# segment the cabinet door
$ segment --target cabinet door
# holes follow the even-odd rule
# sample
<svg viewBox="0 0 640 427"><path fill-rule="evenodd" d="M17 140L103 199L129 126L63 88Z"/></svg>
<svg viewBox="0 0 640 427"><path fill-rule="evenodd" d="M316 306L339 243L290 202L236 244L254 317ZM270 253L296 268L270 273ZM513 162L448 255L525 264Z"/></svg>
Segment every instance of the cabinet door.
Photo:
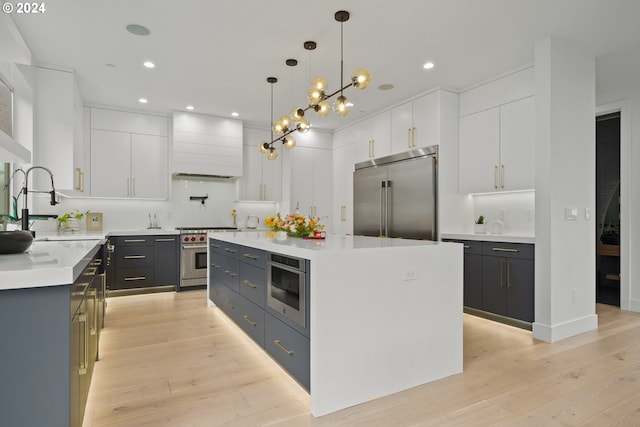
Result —
<svg viewBox="0 0 640 427"><path fill-rule="evenodd" d="M168 178L167 138L163 136L159 136L135 134L131 134L131 197L139 198L167 199Z"/></svg>
<svg viewBox="0 0 640 427"><path fill-rule="evenodd" d="M262 194L262 200L277 201L281 201L282 197L282 161L275 161L269 160L261 153L262 169L262 183L263 187ZM282 147L276 149L279 150L279 157L282 153Z"/></svg>
<svg viewBox="0 0 640 427"><path fill-rule="evenodd" d="M391 111L386 111L373 117L372 126L372 136L373 144L372 157L375 158L386 156L391 154Z"/></svg>
<svg viewBox="0 0 640 427"><path fill-rule="evenodd" d="M459 127L460 131L459 146L460 192L465 193L491 192L498 190L499 145L499 109L497 107L460 118Z"/></svg>
<svg viewBox="0 0 640 427"><path fill-rule="evenodd" d="M507 315L507 289L505 275L506 262L505 258L489 256L484 255L483 258L483 282L483 294L482 309L489 312L501 315Z"/></svg>
<svg viewBox="0 0 640 427"><path fill-rule="evenodd" d="M372 143L372 137L373 119L369 118L362 121L357 124L355 134L356 134L355 141L355 163L365 161L370 159L373 157L372 152L373 148Z"/></svg>
<svg viewBox="0 0 640 427"><path fill-rule="evenodd" d="M330 150L320 149L313 149L313 165L312 194L313 198L312 202L312 214L319 217L323 218L322 223L326 225L330 230L331 224L332 188L332 154Z"/></svg>
<svg viewBox="0 0 640 427"><path fill-rule="evenodd" d="M292 170L291 181L291 206L293 210L298 205L301 215L310 215L313 204L313 157L315 149L303 147L295 147L291 153L291 166Z"/></svg>
<svg viewBox="0 0 640 427"><path fill-rule="evenodd" d="M391 152L396 153L403 152L413 148L413 102L409 102L402 105L395 107L391 110L391 129L392 133L391 142Z"/></svg>
<svg viewBox="0 0 640 427"><path fill-rule="evenodd" d="M259 147L252 145L245 145L243 148L243 173L241 183L242 199L247 200L262 200L262 160L265 155L259 151Z"/></svg>
<svg viewBox="0 0 640 427"><path fill-rule="evenodd" d="M179 270L178 266L179 252L178 237L174 236L157 236L154 240L154 281L156 286L177 286L179 279Z"/></svg>
<svg viewBox="0 0 640 427"><path fill-rule="evenodd" d="M500 106L500 158L501 190L512 190L533 189L535 185L534 179L535 167L535 97L531 97Z"/></svg>
<svg viewBox="0 0 640 427"><path fill-rule="evenodd" d="M355 149L355 144L349 144L334 149L332 154L333 186L333 196L332 223L333 227L332 232L338 234L353 234L353 180Z"/></svg>
<svg viewBox="0 0 640 427"><path fill-rule="evenodd" d="M528 322L534 322L534 264L533 260L527 259L505 259L507 293L508 297L507 302L507 316Z"/></svg>
<svg viewBox="0 0 640 427"><path fill-rule="evenodd" d="M483 309L483 275L482 254L469 254L465 253L464 258L464 306L479 309Z"/></svg>
<svg viewBox="0 0 640 427"><path fill-rule="evenodd" d="M95 197L130 197L130 180L131 172L130 161L131 155L130 151L131 139L130 134L126 133L100 130L91 130L91 195Z"/></svg>
<svg viewBox="0 0 640 427"><path fill-rule="evenodd" d="M413 115L412 138L412 148L424 147L439 144L440 142L440 105L439 107L440 96L439 92L435 92L417 99L413 101Z"/></svg>

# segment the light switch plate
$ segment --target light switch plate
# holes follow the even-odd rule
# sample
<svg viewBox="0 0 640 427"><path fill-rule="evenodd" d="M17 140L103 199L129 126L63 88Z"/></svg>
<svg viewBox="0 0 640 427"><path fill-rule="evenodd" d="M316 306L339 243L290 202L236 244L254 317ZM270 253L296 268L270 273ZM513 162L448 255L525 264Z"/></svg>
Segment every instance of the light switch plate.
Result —
<svg viewBox="0 0 640 427"><path fill-rule="evenodd" d="M575 207L566 207L565 210L565 220L577 220L578 218L578 209Z"/></svg>

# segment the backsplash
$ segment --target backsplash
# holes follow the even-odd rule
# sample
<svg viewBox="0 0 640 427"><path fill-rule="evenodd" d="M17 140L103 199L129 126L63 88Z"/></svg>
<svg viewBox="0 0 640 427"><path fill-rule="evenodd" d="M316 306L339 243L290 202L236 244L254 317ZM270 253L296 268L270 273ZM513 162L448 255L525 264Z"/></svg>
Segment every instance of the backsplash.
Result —
<svg viewBox="0 0 640 427"><path fill-rule="evenodd" d="M535 191L525 191L523 192L514 192L490 194L481 194L473 196L474 213L474 219L481 215L485 216L485 223L495 219L500 219L504 224L504 233L529 236L533 236L535 232Z"/></svg>
<svg viewBox="0 0 640 427"><path fill-rule="evenodd" d="M236 208L239 218L246 218L248 214L259 216L261 226L265 216L274 214L277 210L277 203L255 202L237 202L239 195L239 181L230 179L212 178L176 177L171 180L171 199L164 201L80 198L60 198L60 204L52 208L48 203L48 198L37 197L30 209L31 213L52 214L60 214L77 210L103 213L103 229L108 230L127 230L144 229L149 226L149 215L156 216L158 225L163 228L172 228L182 226L233 226L232 210ZM56 220L35 221L33 229L52 231L56 229ZM190 200L190 196L207 197L202 204L200 200Z"/></svg>

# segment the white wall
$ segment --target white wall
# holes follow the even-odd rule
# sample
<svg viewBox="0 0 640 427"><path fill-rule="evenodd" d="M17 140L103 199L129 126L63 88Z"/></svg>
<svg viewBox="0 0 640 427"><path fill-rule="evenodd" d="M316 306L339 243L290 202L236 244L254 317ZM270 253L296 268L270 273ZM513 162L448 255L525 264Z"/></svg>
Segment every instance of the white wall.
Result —
<svg viewBox="0 0 640 427"><path fill-rule="evenodd" d="M262 224L264 216L274 214L277 208L275 204L255 203L257 204L238 203L238 184L236 180L215 178L173 178L172 183L171 200L161 201L86 198L61 198L59 206L51 207L48 203L48 197L36 197L30 211L34 213L61 214L77 209L81 211L103 212L104 230L130 230L143 229L149 226L149 214L156 214L160 227L171 228L178 226L233 226L232 209L237 208L239 218L251 214L258 215ZM34 230L55 230L56 222L52 221L35 221ZM209 195L204 205L197 201L190 201L189 196L205 196Z"/></svg>
<svg viewBox="0 0 640 427"><path fill-rule="evenodd" d="M545 38L535 44L536 122L536 210L535 214L536 244L535 250L536 268L535 322L533 326L533 337L552 342L598 327L595 312L595 247L593 239L595 204L595 59L575 50L570 46L556 39ZM565 219L565 210L568 206L578 208L578 219L571 221ZM585 208L591 212L591 219L586 219Z"/></svg>
<svg viewBox="0 0 640 427"><path fill-rule="evenodd" d="M509 234L523 236L533 236L535 232L535 191L525 191L521 192L488 194L478 194L472 196L474 209L474 219L483 214L486 223L497 218L504 223L504 234ZM473 233L473 225L470 221L465 232Z"/></svg>

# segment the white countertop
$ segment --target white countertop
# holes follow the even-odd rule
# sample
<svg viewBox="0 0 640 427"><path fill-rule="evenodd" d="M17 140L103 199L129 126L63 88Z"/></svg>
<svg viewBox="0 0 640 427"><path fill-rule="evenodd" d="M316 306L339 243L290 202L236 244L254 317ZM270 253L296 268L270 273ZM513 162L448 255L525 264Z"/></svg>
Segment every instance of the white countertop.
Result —
<svg viewBox="0 0 640 427"><path fill-rule="evenodd" d="M54 241L35 241L25 253L0 255L0 290L41 287L48 286L65 285L72 284L97 251L102 240Z"/></svg>
<svg viewBox="0 0 640 427"><path fill-rule="evenodd" d="M310 259L317 253L322 252L356 250L368 250L384 248L396 248L439 245L443 243L424 240L416 240L343 235L328 234L325 239L319 240L290 237L282 241L275 239L273 232L267 231L255 232L244 231L240 232L228 232L222 233L212 232L208 234L210 238L260 249Z"/></svg>
<svg viewBox="0 0 640 427"><path fill-rule="evenodd" d="M444 239L463 240L484 241L514 243L524 243L535 244L535 236L531 235L522 235L506 233L506 234L481 234L447 233L441 233L441 238Z"/></svg>

